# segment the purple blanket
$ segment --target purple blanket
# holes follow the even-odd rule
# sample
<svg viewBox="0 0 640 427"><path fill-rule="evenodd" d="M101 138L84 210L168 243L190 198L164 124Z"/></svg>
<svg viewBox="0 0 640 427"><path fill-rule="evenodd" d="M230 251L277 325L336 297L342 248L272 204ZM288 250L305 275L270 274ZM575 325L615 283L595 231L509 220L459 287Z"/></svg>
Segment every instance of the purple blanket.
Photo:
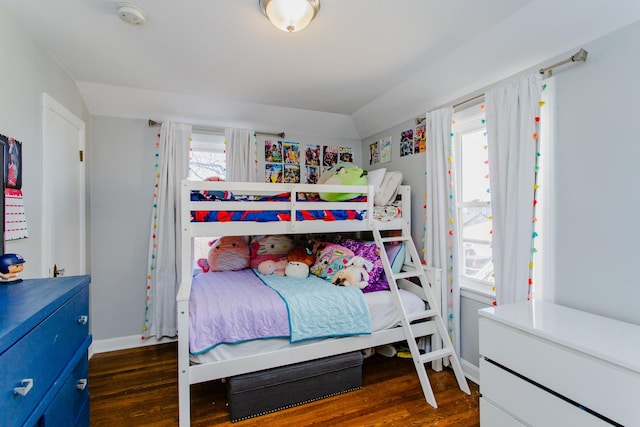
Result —
<svg viewBox="0 0 640 427"><path fill-rule="evenodd" d="M286 305L277 293L263 284L251 269L239 271L212 272L196 275L192 282L190 305L190 351L195 354L201 354L221 343L236 343L263 338L289 337L290 331Z"/></svg>

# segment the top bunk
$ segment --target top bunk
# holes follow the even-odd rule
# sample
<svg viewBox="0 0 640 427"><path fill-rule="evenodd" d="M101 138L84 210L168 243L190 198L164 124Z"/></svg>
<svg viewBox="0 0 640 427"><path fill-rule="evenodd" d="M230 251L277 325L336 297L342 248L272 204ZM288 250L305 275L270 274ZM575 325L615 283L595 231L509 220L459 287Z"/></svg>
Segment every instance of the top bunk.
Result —
<svg viewBox="0 0 640 427"><path fill-rule="evenodd" d="M239 182L191 181L183 180L182 185L182 206L183 232L192 237L243 235L319 233L366 231L373 230L374 223L379 230L400 230L403 223L410 229L411 192L410 186L399 185L397 191L388 204L381 206L374 205L375 188L371 185L365 186L343 185ZM326 201L325 198L335 199L348 198L344 201Z"/></svg>

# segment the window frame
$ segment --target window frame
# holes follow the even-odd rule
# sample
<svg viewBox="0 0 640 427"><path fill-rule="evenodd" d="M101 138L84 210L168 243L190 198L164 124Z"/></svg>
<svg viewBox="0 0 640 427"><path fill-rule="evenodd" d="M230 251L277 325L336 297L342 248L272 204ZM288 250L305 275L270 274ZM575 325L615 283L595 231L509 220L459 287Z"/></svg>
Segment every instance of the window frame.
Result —
<svg viewBox="0 0 640 427"><path fill-rule="evenodd" d="M488 205L486 201L468 202L462 202L462 136L482 130L486 131L486 127L484 110L477 105L468 106L468 107L462 110L454 112L452 128L453 134L453 147L456 154L454 158L455 164L455 181L457 197L456 215L458 219L459 228L458 239L458 246L460 253L458 259L459 282L461 289L467 290L484 297L495 298L495 283L488 281L474 278L464 274L465 264L464 247L463 234L461 221L462 217L462 212L464 208L486 208Z"/></svg>

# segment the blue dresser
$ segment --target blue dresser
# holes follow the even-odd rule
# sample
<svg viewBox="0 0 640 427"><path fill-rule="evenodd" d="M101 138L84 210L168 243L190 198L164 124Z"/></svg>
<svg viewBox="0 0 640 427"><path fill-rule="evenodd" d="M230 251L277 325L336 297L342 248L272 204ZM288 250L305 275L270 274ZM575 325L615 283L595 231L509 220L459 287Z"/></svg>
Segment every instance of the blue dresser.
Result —
<svg viewBox="0 0 640 427"><path fill-rule="evenodd" d="M89 400L87 351L91 341L88 325L90 275L26 280L16 284L0 284L0 426L89 426Z"/></svg>

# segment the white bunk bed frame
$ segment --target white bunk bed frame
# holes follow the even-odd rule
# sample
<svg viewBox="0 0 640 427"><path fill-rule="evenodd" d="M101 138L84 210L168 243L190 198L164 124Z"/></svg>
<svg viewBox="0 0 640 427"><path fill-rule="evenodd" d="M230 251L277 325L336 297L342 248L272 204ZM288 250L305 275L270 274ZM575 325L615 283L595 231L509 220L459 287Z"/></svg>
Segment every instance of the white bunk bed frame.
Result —
<svg viewBox="0 0 640 427"><path fill-rule="evenodd" d="M179 419L181 427L190 426L190 385L199 383L330 356L406 340L403 328L399 327L375 332L365 335L311 341L307 344L265 353L248 355L234 359L191 365L189 357L189 300L192 276L192 238L198 237L245 235L319 233L372 231L374 223L378 230L401 230L410 230L411 190L409 186L400 186L399 194L402 200L402 216L387 222L373 220L374 186L354 186L332 185L183 181L181 222L182 242L182 278L177 296L178 347ZM213 210L239 211L252 210L290 210L292 220L275 222L212 222L202 223L190 222L190 211L208 211ZM272 195L282 193L291 193L291 201L283 202L232 202L190 201L191 190L225 191L245 195ZM333 221L329 222L320 220L296 221L296 210L343 209L366 210L365 218L361 220ZM296 201L299 192L363 193L367 195L366 201L356 202L320 202ZM432 335L437 331L432 322L410 324L413 333L416 337ZM440 294L440 271L436 269L425 269L428 280L436 295ZM422 288L407 280L398 280L398 286L415 294L424 299ZM434 369L441 370L441 360L434 361Z"/></svg>

